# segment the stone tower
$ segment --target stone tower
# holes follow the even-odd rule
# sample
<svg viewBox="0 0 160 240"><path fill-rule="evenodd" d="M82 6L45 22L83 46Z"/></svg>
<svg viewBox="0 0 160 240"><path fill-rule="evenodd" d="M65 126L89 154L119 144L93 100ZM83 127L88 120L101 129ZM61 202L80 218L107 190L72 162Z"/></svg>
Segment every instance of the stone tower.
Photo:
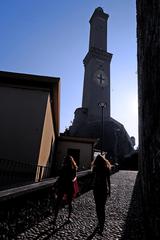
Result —
<svg viewBox="0 0 160 240"><path fill-rule="evenodd" d="M112 159L117 159L118 157L123 159L126 154L130 154L133 150L131 139L121 123L111 118L110 113L110 65L112 56L113 55L107 52L107 23L109 15L105 13L102 8L97 7L94 12L90 19L90 31L89 46L89 50L83 61L85 70L84 75L84 81L82 103L82 107L76 109L74 118L73 123L69 128L64 134L69 136L91 138L95 138L99 139L98 143L95 148L108 152Z"/></svg>
<svg viewBox="0 0 160 240"><path fill-rule="evenodd" d="M101 119L101 112L100 103L105 103L104 113L104 117L110 117L110 65L112 54L107 52L107 22L109 15L103 12L102 8L98 7L94 12L90 20L90 33L89 46L89 50L83 62L85 67L84 80L83 92L82 107L88 109L88 119L91 121L96 121Z"/></svg>

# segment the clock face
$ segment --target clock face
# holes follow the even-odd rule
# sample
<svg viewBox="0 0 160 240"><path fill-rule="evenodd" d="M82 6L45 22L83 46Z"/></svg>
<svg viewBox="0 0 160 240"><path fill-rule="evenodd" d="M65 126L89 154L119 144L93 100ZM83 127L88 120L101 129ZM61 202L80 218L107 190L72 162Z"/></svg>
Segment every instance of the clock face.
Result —
<svg viewBox="0 0 160 240"><path fill-rule="evenodd" d="M106 86L107 82L107 78L103 70L99 70L97 71L96 71L95 75L95 79L98 85L103 88L104 87Z"/></svg>

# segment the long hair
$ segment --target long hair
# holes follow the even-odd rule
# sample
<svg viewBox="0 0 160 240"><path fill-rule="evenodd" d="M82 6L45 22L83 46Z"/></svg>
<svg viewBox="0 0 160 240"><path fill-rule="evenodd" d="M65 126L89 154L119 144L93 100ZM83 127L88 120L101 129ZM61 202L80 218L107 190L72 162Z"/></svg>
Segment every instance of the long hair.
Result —
<svg viewBox="0 0 160 240"><path fill-rule="evenodd" d="M67 166L72 168L73 169L77 170L78 168L78 167L74 159L71 155L67 155L64 159L64 166Z"/></svg>
<svg viewBox="0 0 160 240"><path fill-rule="evenodd" d="M102 171L105 170L109 170L110 172L111 168L111 164L110 163L103 155L99 154L92 163L92 169L95 168L101 171L102 169Z"/></svg>

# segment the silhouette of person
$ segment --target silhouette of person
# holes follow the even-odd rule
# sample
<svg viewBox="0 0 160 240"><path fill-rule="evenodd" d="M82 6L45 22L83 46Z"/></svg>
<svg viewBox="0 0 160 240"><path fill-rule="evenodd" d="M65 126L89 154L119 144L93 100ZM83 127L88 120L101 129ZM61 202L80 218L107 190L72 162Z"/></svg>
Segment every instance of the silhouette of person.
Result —
<svg viewBox="0 0 160 240"><path fill-rule="evenodd" d="M109 161L102 155L99 154L93 162L92 165L92 170L94 174L94 182L93 191L95 202L98 221L97 229L99 234L103 236L103 232L105 220L105 206L107 198L107 196L110 196L111 187L110 186L110 175L111 165Z"/></svg>
<svg viewBox="0 0 160 240"><path fill-rule="evenodd" d="M57 197L55 207L55 211L54 224L56 224L56 222L59 210L60 205L65 195L67 202L69 206L68 210L68 221L71 221L72 204L73 197L74 193L74 182L76 179L77 167L78 169L77 165L72 156L68 155L64 158L64 162L59 176L57 185L58 185Z"/></svg>

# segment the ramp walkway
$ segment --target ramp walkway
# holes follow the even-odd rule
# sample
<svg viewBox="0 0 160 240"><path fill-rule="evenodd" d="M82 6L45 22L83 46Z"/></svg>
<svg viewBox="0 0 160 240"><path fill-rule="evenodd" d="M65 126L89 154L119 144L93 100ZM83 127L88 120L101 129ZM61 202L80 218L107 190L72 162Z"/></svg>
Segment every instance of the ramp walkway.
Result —
<svg viewBox="0 0 160 240"><path fill-rule="evenodd" d="M57 221L57 225L54 229L53 222L53 216L50 216L42 222L18 236L17 239L21 239L46 240L46 239L53 240L89 240L91 239L96 240L100 239L113 240L145 240L145 234L143 214L141 203L141 195L139 185L139 179L137 171L119 171L111 176L111 196L108 200L106 204L106 218L104 231L102 236L98 235L98 234L95 230L97 223L94 200L92 190L86 193L77 198L73 202L73 208L72 223L66 223L67 217L67 206L61 209Z"/></svg>

